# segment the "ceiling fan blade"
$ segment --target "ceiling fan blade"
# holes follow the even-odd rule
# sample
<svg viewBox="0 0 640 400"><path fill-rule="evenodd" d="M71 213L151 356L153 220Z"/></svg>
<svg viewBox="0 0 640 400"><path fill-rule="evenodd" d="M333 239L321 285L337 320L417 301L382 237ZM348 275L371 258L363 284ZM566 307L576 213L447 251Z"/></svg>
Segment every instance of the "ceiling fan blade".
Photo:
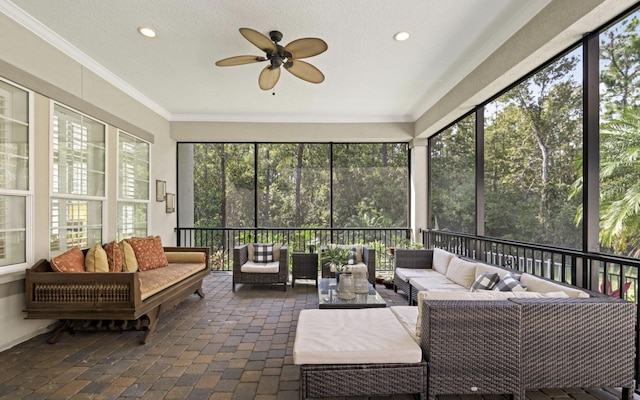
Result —
<svg viewBox="0 0 640 400"><path fill-rule="evenodd" d="M320 83L324 81L324 76L322 72L318 69L312 65L306 62L299 60L291 60L284 65L287 70L295 76L306 81L313 83Z"/></svg>
<svg viewBox="0 0 640 400"><path fill-rule="evenodd" d="M259 79L259 87L263 90L269 90L273 88L277 83L279 79L281 69L279 68L272 69L270 65L269 65L264 68L260 74Z"/></svg>
<svg viewBox="0 0 640 400"><path fill-rule="evenodd" d="M310 57L317 55L322 53L328 49L328 45L323 40L316 38L301 38L293 41L285 46L285 50L293 54L293 59L298 59Z"/></svg>
<svg viewBox="0 0 640 400"><path fill-rule="evenodd" d="M277 51L276 45L266 36L261 33L249 28L240 28L239 30L242 35L249 41L264 52L270 51L275 52Z"/></svg>
<svg viewBox="0 0 640 400"><path fill-rule="evenodd" d="M263 57L247 55L243 55L241 56L235 56L220 60L215 63L216 66L231 66L247 64L264 61L267 59Z"/></svg>

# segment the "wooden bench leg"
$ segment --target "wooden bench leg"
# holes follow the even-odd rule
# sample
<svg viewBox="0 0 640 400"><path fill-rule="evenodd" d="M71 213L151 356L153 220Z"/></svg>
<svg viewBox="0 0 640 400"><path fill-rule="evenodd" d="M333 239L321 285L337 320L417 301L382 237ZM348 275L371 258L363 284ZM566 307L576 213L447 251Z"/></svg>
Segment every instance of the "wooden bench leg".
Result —
<svg viewBox="0 0 640 400"><path fill-rule="evenodd" d="M199 288L194 292L200 296L200 298L204 298L205 296L203 291L201 287Z"/></svg>
<svg viewBox="0 0 640 400"><path fill-rule="evenodd" d="M73 325L72 327L73 321L71 320L60 320L58 323L58 327L54 330L53 335L48 339L48 343L53 344L57 343L67 331L73 334Z"/></svg>
<svg viewBox="0 0 640 400"><path fill-rule="evenodd" d="M160 306L157 307L146 314L149 319L149 324L146 331L144 336L141 342L142 344L146 344L147 339L149 338L155 329L156 326L160 315Z"/></svg>

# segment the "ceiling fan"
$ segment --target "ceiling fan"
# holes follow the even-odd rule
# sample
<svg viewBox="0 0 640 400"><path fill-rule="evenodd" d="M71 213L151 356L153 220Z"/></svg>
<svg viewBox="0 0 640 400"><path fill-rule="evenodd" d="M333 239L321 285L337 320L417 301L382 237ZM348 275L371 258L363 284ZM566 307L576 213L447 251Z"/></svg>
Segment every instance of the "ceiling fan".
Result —
<svg viewBox="0 0 640 400"><path fill-rule="evenodd" d="M248 55L236 56L220 60L214 63L218 66L233 66L265 61L269 61L269 65L264 68L259 76L259 87L263 90L270 90L275 86L279 79L282 66L293 75L299 78L312 83L320 83L324 81L324 76L320 70L309 63L299 60L320 54L328 49L327 43L318 38L303 38L295 40L284 47L278 44L282 38L282 33L278 31L270 31L270 39L261 33L249 28L239 28L240 33L250 42L264 52L265 56L258 56Z"/></svg>

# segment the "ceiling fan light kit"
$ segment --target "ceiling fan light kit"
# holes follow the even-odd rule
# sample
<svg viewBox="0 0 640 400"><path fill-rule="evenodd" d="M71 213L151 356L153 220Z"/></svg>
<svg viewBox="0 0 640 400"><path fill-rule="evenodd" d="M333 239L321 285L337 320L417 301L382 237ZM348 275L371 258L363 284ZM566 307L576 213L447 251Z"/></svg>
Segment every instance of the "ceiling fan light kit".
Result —
<svg viewBox="0 0 640 400"><path fill-rule="evenodd" d="M324 81L324 75L315 66L300 60L320 54L327 50L328 46L322 39L314 38L304 38L295 40L284 47L278 44L282 40L283 34L278 31L271 31L268 37L250 28L239 28L240 32L246 39L265 53L265 57L259 56L245 55L226 58L216 62L216 66L233 66L266 61L270 62L261 72L258 79L259 87L263 90L271 90L277 83L280 77L281 66L296 77L311 83L320 83Z"/></svg>

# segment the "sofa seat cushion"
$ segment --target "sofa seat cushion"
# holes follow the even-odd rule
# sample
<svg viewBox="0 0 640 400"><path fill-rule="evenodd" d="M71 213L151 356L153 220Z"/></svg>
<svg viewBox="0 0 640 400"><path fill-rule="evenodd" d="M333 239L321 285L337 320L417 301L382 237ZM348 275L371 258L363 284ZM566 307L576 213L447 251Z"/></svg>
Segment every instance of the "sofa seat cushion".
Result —
<svg viewBox="0 0 640 400"><path fill-rule="evenodd" d="M205 263L171 263L164 267L156 268L139 272L141 301L165 289L186 278L199 272L207 267Z"/></svg>
<svg viewBox="0 0 640 400"><path fill-rule="evenodd" d="M345 268L345 272L351 272L355 270L362 270L367 271L367 265L361 262L360 263L350 264L352 265L347 265ZM332 272L336 272L336 268L334 264L330 265L330 271ZM342 272L344 271L339 271Z"/></svg>
<svg viewBox="0 0 640 400"><path fill-rule="evenodd" d="M420 337L416 335L416 327L418 311L418 307L412 306L393 306L389 308L395 315L401 323L405 329L413 338L417 344L420 344Z"/></svg>
<svg viewBox="0 0 640 400"><path fill-rule="evenodd" d="M437 277L438 276L443 277L443 275L436 271L432 269L423 269L405 268L399 267L394 270L399 279L404 281L408 283L410 278Z"/></svg>
<svg viewBox="0 0 640 400"><path fill-rule="evenodd" d="M422 352L420 347L407 332L395 315L389 308L371 308L369 309L350 309L342 310L308 309L301 310L298 321L293 350L294 363L299 365L304 364L350 364L373 363L417 363L422 361Z"/></svg>
<svg viewBox="0 0 640 400"><path fill-rule="evenodd" d="M249 261L241 266L241 272L246 273L278 273L279 269L279 262L257 263Z"/></svg>
<svg viewBox="0 0 640 400"><path fill-rule="evenodd" d="M417 291L461 291L468 292L468 289L446 278L447 277L439 276L441 277L417 278L410 278L409 282L412 287Z"/></svg>
<svg viewBox="0 0 640 400"><path fill-rule="evenodd" d="M537 277L527 273L523 273L519 280L527 286L527 290L533 292L556 292L561 291L566 293L569 297L580 298L590 298L589 294L577 288L570 287Z"/></svg>

